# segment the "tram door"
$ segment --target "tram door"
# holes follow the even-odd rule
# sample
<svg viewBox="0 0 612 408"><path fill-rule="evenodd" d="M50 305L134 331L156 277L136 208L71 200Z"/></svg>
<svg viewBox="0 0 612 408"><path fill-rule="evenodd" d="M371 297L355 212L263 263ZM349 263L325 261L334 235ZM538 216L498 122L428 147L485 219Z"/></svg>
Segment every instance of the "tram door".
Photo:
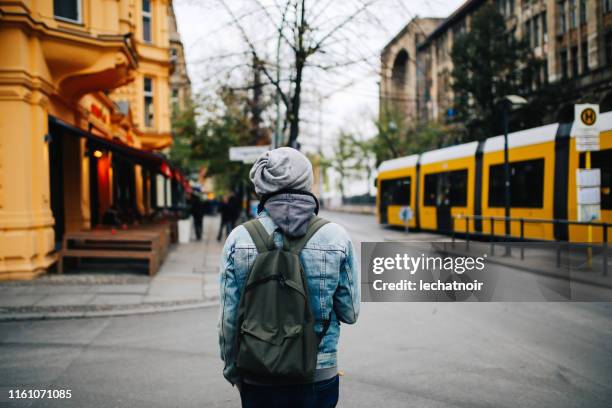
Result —
<svg viewBox="0 0 612 408"><path fill-rule="evenodd" d="M436 206L436 229L441 232L452 232L452 215L451 210L453 206L458 207L465 207L467 204L467 169L457 170L437 173L425 174L425 197L424 204L427 206Z"/></svg>

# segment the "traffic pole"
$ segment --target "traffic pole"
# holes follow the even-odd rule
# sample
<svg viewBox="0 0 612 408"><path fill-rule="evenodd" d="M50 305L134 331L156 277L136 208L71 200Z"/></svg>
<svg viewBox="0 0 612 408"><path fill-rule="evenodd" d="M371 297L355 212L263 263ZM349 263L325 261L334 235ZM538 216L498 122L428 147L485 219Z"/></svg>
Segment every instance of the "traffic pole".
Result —
<svg viewBox="0 0 612 408"><path fill-rule="evenodd" d="M592 225L590 219L587 228L587 241L588 245L587 252L587 267L592 270L592 239L593 241L592 232ZM585 169L591 169L591 152L586 150L585 155Z"/></svg>

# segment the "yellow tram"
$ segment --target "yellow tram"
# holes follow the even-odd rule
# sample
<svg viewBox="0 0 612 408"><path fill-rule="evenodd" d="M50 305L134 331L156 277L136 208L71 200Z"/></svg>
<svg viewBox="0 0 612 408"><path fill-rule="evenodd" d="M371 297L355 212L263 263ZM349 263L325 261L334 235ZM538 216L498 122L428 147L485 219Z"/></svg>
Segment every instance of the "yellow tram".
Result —
<svg viewBox="0 0 612 408"><path fill-rule="evenodd" d="M416 229L444 232L456 231L500 236L505 234L504 209L504 136L495 136L480 142L473 142L386 161L379 166L377 181L377 215L379 223L395 226L407 226ZM573 135L575 123L557 123L519 131L508 135L509 157L511 180L511 235L521 237L519 218L533 221L523 223L523 236L528 239L551 240L568 240L574 242L585 242L587 238L587 227L582 225L553 224L552 220L577 220L576 169L585 167L585 153L577 152ZM612 223L612 112L600 114L600 151L591 152L591 167L601 169L601 222ZM601 242L603 238L602 227L593 227L593 241ZM401 219L400 212L403 207L410 207L412 216L408 222ZM476 217L467 221L463 216Z"/></svg>

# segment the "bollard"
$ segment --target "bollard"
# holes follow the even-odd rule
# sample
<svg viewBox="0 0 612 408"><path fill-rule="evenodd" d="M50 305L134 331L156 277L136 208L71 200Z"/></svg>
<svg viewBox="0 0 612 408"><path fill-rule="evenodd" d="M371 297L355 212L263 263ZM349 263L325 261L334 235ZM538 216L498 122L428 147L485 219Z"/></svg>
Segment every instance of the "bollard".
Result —
<svg viewBox="0 0 612 408"><path fill-rule="evenodd" d="M470 217L468 216L465 217L466 221L466 252L469 252L470 236L469 227L469 223Z"/></svg>
<svg viewBox="0 0 612 408"><path fill-rule="evenodd" d="M456 219L454 216L452 219L452 235L451 233L452 239L451 246L454 250L455 246L455 223Z"/></svg>
<svg viewBox="0 0 612 408"><path fill-rule="evenodd" d="M511 256L511 248L510 244L511 230L511 220L509 217L505 217L505 221L507 226L506 231L506 233L504 237L505 247L505 252L504 256L509 257Z"/></svg>
<svg viewBox="0 0 612 408"><path fill-rule="evenodd" d="M521 260L524 260L524 220L522 217L520 220L520 231L521 249L521 255L520 253Z"/></svg>
<svg viewBox="0 0 612 408"><path fill-rule="evenodd" d="M608 256L607 252L608 248L608 224L604 222L603 227L603 276L607 276Z"/></svg>
<svg viewBox="0 0 612 408"><path fill-rule="evenodd" d="M490 219L490 254L493 255L494 255L494 221L492 217Z"/></svg>

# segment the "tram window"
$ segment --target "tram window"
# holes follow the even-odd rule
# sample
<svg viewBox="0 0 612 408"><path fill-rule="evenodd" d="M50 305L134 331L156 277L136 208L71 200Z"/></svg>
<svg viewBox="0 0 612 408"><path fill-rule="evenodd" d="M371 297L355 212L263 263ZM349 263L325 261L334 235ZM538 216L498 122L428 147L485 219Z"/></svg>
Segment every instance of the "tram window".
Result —
<svg viewBox="0 0 612 408"><path fill-rule="evenodd" d="M465 206L467 202L467 169L461 170L429 174L425 174L424 187L424 205L429 206L438 206L442 205L455 206Z"/></svg>
<svg viewBox="0 0 612 408"><path fill-rule="evenodd" d="M387 205L410 205L411 191L410 192L411 177L407 177L403 178L382 180L378 180L381 186L381 197L383 202Z"/></svg>
<svg viewBox="0 0 612 408"><path fill-rule="evenodd" d="M437 199L438 182L439 174L426 174L424 182L424 205L429 206L435 206L437 203L436 197Z"/></svg>
<svg viewBox="0 0 612 408"><path fill-rule="evenodd" d="M511 207L530 208L543 208L544 171L544 159L530 160L510 163L511 199ZM505 207L504 170L504 164L498 164L489 166L489 207Z"/></svg>
<svg viewBox="0 0 612 408"><path fill-rule="evenodd" d="M591 167L601 169L601 210L608 210L612 209L612 149L606 149L608 150L603 150L591 152ZM580 153L579 168L585 168L586 158L584 153Z"/></svg>
<svg viewBox="0 0 612 408"><path fill-rule="evenodd" d="M467 199L467 170L462 170L458 171L454 171L447 173L448 177L449 191L449 200L451 206L465 206Z"/></svg>

